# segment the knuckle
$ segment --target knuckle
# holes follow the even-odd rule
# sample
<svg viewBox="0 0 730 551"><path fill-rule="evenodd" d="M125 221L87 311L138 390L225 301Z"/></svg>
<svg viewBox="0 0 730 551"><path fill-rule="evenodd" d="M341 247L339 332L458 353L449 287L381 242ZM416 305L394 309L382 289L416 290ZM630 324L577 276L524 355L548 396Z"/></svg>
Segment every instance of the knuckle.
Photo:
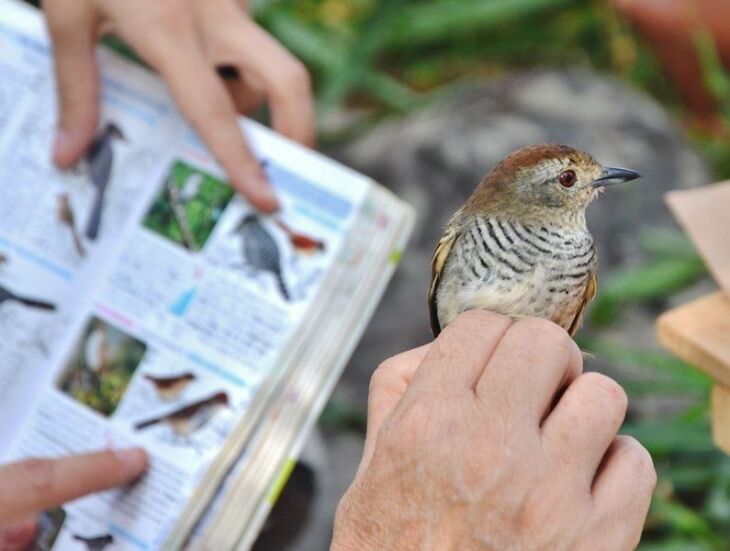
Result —
<svg viewBox="0 0 730 551"><path fill-rule="evenodd" d="M274 86L278 89L281 94L285 94L289 96L309 95L311 92L311 81L309 73L307 69L302 62L293 57L287 57L286 61L282 61L276 73L273 77Z"/></svg>
<svg viewBox="0 0 730 551"><path fill-rule="evenodd" d="M189 10L185 3L181 0L158 0L147 5L149 9L141 23L151 31L163 37L166 42L170 39L178 41L182 38L190 34L191 23Z"/></svg>
<svg viewBox="0 0 730 551"><path fill-rule="evenodd" d="M583 383L593 396L597 395L601 395L605 397L603 401L608 403L613 411L617 413L625 414L628 404L628 397L625 391L616 381L605 375L595 372L582 374L581 378ZM606 404L601 404L602 407Z"/></svg>
<svg viewBox="0 0 730 551"><path fill-rule="evenodd" d="M657 483L657 473L651 455L645 447L633 437L624 436L622 437L627 452L633 464L633 470L641 481L645 483L647 487L653 491Z"/></svg>
<svg viewBox="0 0 730 551"><path fill-rule="evenodd" d="M457 316L442 332L447 334L455 331L468 334L483 335L487 332L494 332L500 330L504 330L512 324L512 319L506 316L485 310L469 310Z"/></svg>
<svg viewBox="0 0 730 551"><path fill-rule="evenodd" d="M309 72L304 64L300 61L298 59L292 58L286 71L288 83L297 90L309 91L311 87L311 80Z"/></svg>
<svg viewBox="0 0 730 551"><path fill-rule="evenodd" d="M392 359L387 359L380 363L378 367L374 371L371 377L369 385L369 392L372 394L377 389L387 384L391 378L390 375L393 367L393 363Z"/></svg>
<svg viewBox="0 0 730 551"><path fill-rule="evenodd" d="M511 331L523 334L533 342L533 346L545 347L550 346L563 348L572 352L576 346L573 340L563 328L548 320L530 317L521 319L515 323Z"/></svg>

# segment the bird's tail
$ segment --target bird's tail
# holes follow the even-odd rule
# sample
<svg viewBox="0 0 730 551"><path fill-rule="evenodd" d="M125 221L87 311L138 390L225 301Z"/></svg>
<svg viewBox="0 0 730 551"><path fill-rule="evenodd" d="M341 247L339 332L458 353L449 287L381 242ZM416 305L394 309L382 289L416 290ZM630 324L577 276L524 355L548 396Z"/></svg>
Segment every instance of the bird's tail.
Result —
<svg viewBox="0 0 730 551"><path fill-rule="evenodd" d="M162 421L163 417L156 417L143 421L139 422L134 425L134 430L142 430L154 425Z"/></svg>
<svg viewBox="0 0 730 551"><path fill-rule="evenodd" d="M98 190L91 214L86 229L86 235L89 239L94 240L98 237L101 222L104 194L102 190Z"/></svg>
<svg viewBox="0 0 730 551"><path fill-rule="evenodd" d="M283 277L281 273L277 272L275 275L280 292L285 301L290 302L291 300L291 296L288 289Z"/></svg>
<svg viewBox="0 0 730 551"><path fill-rule="evenodd" d="M17 297L14 299L22 304L29 307L51 311L56 311L56 305L45 301L30 299L22 297Z"/></svg>

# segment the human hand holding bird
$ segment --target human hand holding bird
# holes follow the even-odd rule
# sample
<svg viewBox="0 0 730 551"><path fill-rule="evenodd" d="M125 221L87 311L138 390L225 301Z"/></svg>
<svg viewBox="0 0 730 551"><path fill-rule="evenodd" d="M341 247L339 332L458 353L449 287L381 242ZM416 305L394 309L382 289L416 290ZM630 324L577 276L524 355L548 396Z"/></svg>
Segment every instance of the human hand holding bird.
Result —
<svg viewBox="0 0 730 551"><path fill-rule="evenodd" d="M585 306L595 295L597 287L597 253L585 219L585 209L606 185L638 179L640 174L627 169L603 167L587 153L563 145L546 144L522 148L506 157L491 170L462 207L450 218L433 256L429 303L432 329L435 336L455 317L468 310L485 309L517 318L532 316L551 320L574 335L580 327Z"/></svg>

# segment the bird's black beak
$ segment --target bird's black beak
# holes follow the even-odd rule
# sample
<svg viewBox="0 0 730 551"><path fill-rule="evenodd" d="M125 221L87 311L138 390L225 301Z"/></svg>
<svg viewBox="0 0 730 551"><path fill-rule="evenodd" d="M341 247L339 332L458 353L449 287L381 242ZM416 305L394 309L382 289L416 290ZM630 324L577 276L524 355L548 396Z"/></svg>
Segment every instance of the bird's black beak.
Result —
<svg viewBox="0 0 730 551"><path fill-rule="evenodd" d="M600 177L593 181L592 186L595 188L626 182L640 178L642 177L638 172L628 169L613 167L605 167Z"/></svg>

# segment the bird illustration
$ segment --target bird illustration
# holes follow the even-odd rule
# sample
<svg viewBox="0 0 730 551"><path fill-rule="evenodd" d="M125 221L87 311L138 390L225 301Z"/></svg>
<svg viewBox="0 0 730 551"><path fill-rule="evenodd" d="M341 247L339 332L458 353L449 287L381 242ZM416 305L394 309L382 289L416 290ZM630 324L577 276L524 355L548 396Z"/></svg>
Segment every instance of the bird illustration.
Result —
<svg viewBox="0 0 730 551"><path fill-rule="evenodd" d="M6 302L14 301L28 307L50 311L55 311L57 307L53 304L48 302L18 295L0 284L0 306Z"/></svg>
<svg viewBox="0 0 730 551"><path fill-rule="evenodd" d="M276 240L263 226L257 214L251 213L242 218L236 229L242 239L243 257L247 266L256 272L269 272L274 276L281 294L286 301L290 301L290 294L283 276L280 252Z"/></svg>
<svg viewBox="0 0 730 551"><path fill-rule="evenodd" d="M489 172L463 206L449 220L434 253L429 298L429 307L433 334L437 335L457 315L470 309L486 309L514 317L534 316L552 320L573 335L580 327L585 306L595 295L597 287L597 253L585 219L585 208L607 185L633 180L641 176L635 171L619 168L603 167L588 154L564 145L547 144L523 148L506 157Z"/></svg>
<svg viewBox="0 0 730 551"><path fill-rule="evenodd" d="M185 439L189 438L192 434L202 428L220 411L228 407L229 401L226 392L219 392L209 397L202 399L165 414L138 423L134 426L135 430L142 430L160 423L166 423L174 434L178 437Z"/></svg>
<svg viewBox="0 0 730 551"><path fill-rule="evenodd" d="M84 357L87 368L96 374L101 375L107 371L109 367L111 358L111 349L108 337L106 325L99 323L89 334L86 340L84 351Z"/></svg>
<svg viewBox="0 0 730 551"><path fill-rule="evenodd" d="M73 534L73 539L83 543L88 551L103 551L107 547L114 543L114 537L110 534L106 534L98 536L89 537Z"/></svg>
<svg viewBox="0 0 730 551"><path fill-rule="evenodd" d="M195 375L190 372L169 376L156 376L145 373L143 377L153 385L159 398L164 401L170 401L175 399L180 396L187 386L196 379Z"/></svg>
<svg viewBox="0 0 730 551"><path fill-rule="evenodd" d="M94 240L98 237L102 216L104 201L112 170L114 154L112 144L115 138L125 142L125 136L119 127L113 122L108 122L92 141L84 157L85 163L84 167L90 180L96 191L95 197L90 216L86 228L85 234L89 239Z"/></svg>
<svg viewBox="0 0 730 551"><path fill-rule="evenodd" d="M79 257L84 257L86 253L82 243L76 226L75 217L68 194L63 193L58 196L57 212L57 216L60 221L69 228L71 232L75 249Z"/></svg>
<svg viewBox="0 0 730 551"><path fill-rule="evenodd" d="M198 196L201 186L205 179L205 177L200 172L192 172L187 177L180 190L180 200L185 203L189 202Z"/></svg>
<svg viewBox="0 0 730 551"><path fill-rule="evenodd" d="M325 248L325 243L321 240L312 237L292 229L280 219L276 219L275 222L287 235L292 245L298 253L310 254L318 252L324 252Z"/></svg>

